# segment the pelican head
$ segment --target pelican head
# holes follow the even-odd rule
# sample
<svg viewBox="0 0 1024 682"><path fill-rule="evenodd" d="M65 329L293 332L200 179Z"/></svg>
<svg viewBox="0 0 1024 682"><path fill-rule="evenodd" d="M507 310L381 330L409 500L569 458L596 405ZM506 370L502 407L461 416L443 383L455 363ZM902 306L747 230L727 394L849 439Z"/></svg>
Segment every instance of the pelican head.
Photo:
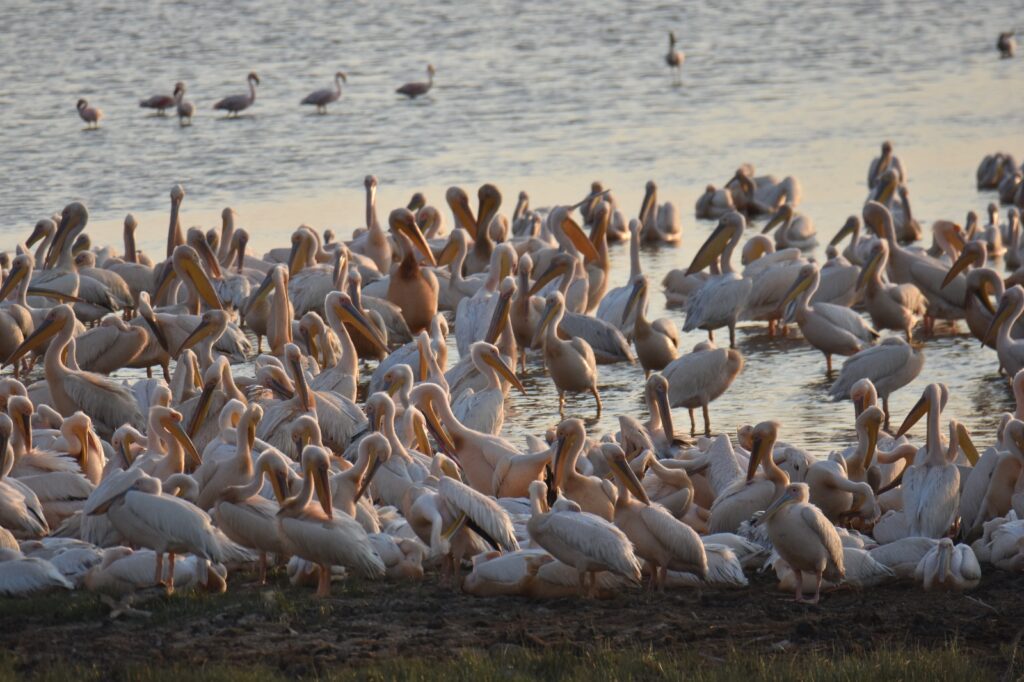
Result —
<svg viewBox="0 0 1024 682"><path fill-rule="evenodd" d="M1005 291L1001 299L995 314L984 336L983 345L987 342L991 341L996 331L1002 327L1011 317L1014 313L1019 311L1024 305L1024 289L1018 284Z"/></svg>
<svg viewBox="0 0 1024 682"><path fill-rule="evenodd" d="M37 242L43 239L47 236L53 235L57 229L57 225L51 218L43 218L37 222L31 234L25 243L26 247L30 248Z"/></svg>
<svg viewBox="0 0 1024 682"><path fill-rule="evenodd" d="M766 509L764 514L757 520L756 524L759 525L767 522L784 507L791 504L807 503L809 500L809 486L805 483L792 483L787 486L782 494Z"/></svg>
<svg viewBox="0 0 1024 682"><path fill-rule="evenodd" d="M818 278L818 267L814 264L810 263L801 267L798 276L796 280L782 300L780 304L780 308L784 309L812 286Z"/></svg>
<svg viewBox="0 0 1024 682"><path fill-rule="evenodd" d="M585 261L592 261L598 259L599 255L594 244L576 221L570 216L571 208L564 206L557 206L549 216L549 223L553 229L557 227L569 242L583 257Z"/></svg>
<svg viewBox="0 0 1024 682"><path fill-rule="evenodd" d="M244 435L250 452L255 445L257 428L264 415L263 407L256 403L252 403L246 406L239 423L239 428L244 431Z"/></svg>
<svg viewBox="0 0 1024 682"><path fill-rule="evenodd" d="M470 349L472 360L488 365L501 377L517 388L525 396L525 387L512 369L502 358L499 349L492 344L484 341L479 341L472 344Z"/></svg>
<svg viewBox="0 0 1024 682"><path fill-rule="evenodd" d="M793 218L794 212L793 206L787 202L781 205L762 230L762 234L766 234L779 225L788 225Z"/></svg>
<svg viewBox="0 0 1024 682"><path fill-rule="evenodd" d="M549 294L545 299L546 304L533 338L530 345L535 346L543 335L549 325L553 323L556 318L560 318L564 312L565 302L561 292L556 291Z"/></svg>
<svg viewBox="0 0 1024 682"><path fill-rule="evenodd" d="M850 215L841 228L828 244L831 246L837 246L846 236L858 234L861 226L861 220L855 215Z"/></svg>
<svg viewBox="0 0 1024 682"><path fill-rule="evenodd" d="M516 281L511 277L505 277L500 283L498 290L498 297L487 329L485 333L484 340L489 343L496 343L500 335L505 328L508 321L511 309L511 301L517 290Z"/></svg>
<svg viewBox="0 0 1024 682"><path fill-rule="evenodd" d="M731 211L720 218L718 225L697 252L686 273L689 276L706 268L722 255L728 245L733 241L737 241L742 234L746 224L742 215L735 211Z"/></svg>
<svg viewBox="0 0 1024 682"><path fill-rule="evenodd" d="M752 480L758 467L765 457L772 457L773 448L777 439L779 424L774 421L765 421L756 425L751 432L751 438L752 442L746 480Z"/></svg>
<svg viewBox="0 0 1024 682"><path fill-rule="evenodd" d="M74 324L74 313L69 305L63 304L53 308L47 313L42 322L5 361L4 365L13 365L31 351L39 347L64 329L68 324Z"/></svg>
<svg viewBox="0 0 1024 682"><path fill-rule="evenodd" d="M972 265L976 267L982 267L986 263L987 257L987 251L986 242L979 240L972 240L965 244L959 256L946 275L942 282L942 289L951 282L962 272Z"/></svg>
<svg viewBox="0 0 1024 682"><path fill-rule="evenodd" d="M651 502L647 493L629 463L621 447L615 443L603 443L600 448L602 454L605 458L612 474L632 495L646 505L650 505Z"/></svg>
<svg viewBox="0 0 1024 682"><path fill-rule="evenodd" d="M407 238L414 248L420 252L429 265L436 266L435 258L422 232L416 222L414 214L406 208L399 208L393 210L389 215L389 225L392 231Z"/></svg>
<svg viewBox="0 0 1024 682"><path fill-rule="evenodd" d="M0 287L0 301L5 301L10 294L26 277L30 277L34 266L33 265L32 257L27 254L19 254L13 259L9 270Z"/></svg>
<svg viewBox="0 0 1024 682"><path fill-rule="evenodd" d="M257 460L255 469L258 473L262 473L269 479L273 492L278 504L282 504L289 494L288 476L290 469L288 462L280 453L272 449L267 449Z"/></svg>
<svg viewBox="0 0 1024 682"><path fill-rule="evenodd" d="M187 433L193 436L198 432L199 428L207 417L215 392L220 385L222 373L221 363L227 364L227 359L223 356L218 356L210 367L209 366L203 376L203 382L201 391L187 427Z"/></svg>
<svg viewBox="0 0 1024 682"><path fill-rule="evenodd" d="M45 260L46 267L51 267L55 266L69 239L77 237L88 221L89 214L85 205L79 202L71 202L64 207L56 234L51 244Z"/></svg>
<svg viewBox="0 0 1024 682"><path fill-rule="evenodd" d="M665 376L658 372L652 372L646 383L646 389L651 398L651 410L657 409L660 417L663 429L669 438L673 438L672 429L672 420L671 409L668 396L669 383Z"/></svg>
<svg viewBox="0 0 1024 682"><path fill-rule="evenodd" d="M850 399L854 402L855 414L858 418L869 406L873 406L877 401L877 391L872 381L868 378L862 378L853 384L850 390Z"/></svg>
<svg viewBox="0 0 1024 682"><path fill-rule="evenodd" d="M626 323L640 299L646 296L648 284L646 276L641 273L635 276L633 280L633 286L622 315L621 324L626 324Z"/></svg>
<svg viewBox="0 0 1024 682"><path fill-rule="evenodd" d="M306 414L298 417L291 425L290 434L297 453L301 453L307 445L322 445L322 438L319 424L314 416Z"/></svg>
<svg viewBox="0 0 1024 682"><path fill-rule="evenodd" d="M529 290L529 296L535 295L549 283L558 277L573 272L576 266L577 260L575 256L567 253L560 253L552 258L549 267L537 279Z"/></svg>
<svg viewBox="0 0 1024 682"><path fill-rule="evenodd" d="M433 64L428 64L426 68L426 72L428 73L428 76L432 77L436 74L436 70Z"/></svg>
<svg viewBox="0 0 1024 682"><path fill-rule="evenodd" d="M465 254L468 250L471 241L468 232L462 228L456 228L450 234L447 242L442 250L437 257L438 266L449 265L455 262L456 258L460 253Z"/></svg>
<svg viewBox="0 0 1024 682"><path fill-rule="evenodd" d="M889 246L887 242L883 240L879 240L872 245L868 261L861 270L858 276L856 286L858 290L862 289L874 276L884 268L888 261L889 251Z"/></svg>
<svg viewBox="0 0 1024 682"><path fill-rule="evenodd" d="M487 234L487 230L490 226L492 221L497 214L502 202L502 196L496 185L487 183L480 186L477 193L478 197L477 226L479 234L474 237L478 239Z"/></svg>
<svg viewBox="0 0 1024 682"><path fill-rule="evenodd" d="M301 461L304 475L312 481L313 487L323 512L329 519L333 519L332 490L329 484L330 462L330 456L325 448L314 445L308 445L302 450Z"/></svg>
<svg viewBox="0 0 1024 682"><path fill-rule="evenodd" d="M948 396L948 389L945 384L933 383L925 387L921 397L907 415L895 435L898 438L906 433L925 415L936 409L941 410Z"/></svg>
<svg viewBox="0 0 1024 682"><path fill-rule="evenodd" d="M647 224L654 216L657 204L657 185L653 180L649 180L645 186L645 193L642 200L638 218L642 224Z"/></svg>
<svg viewBox="0 0 1024 682"><path fill-rule="evenodd" d="M160 301L169 291L170 286L176 276L192 284L201 299L209 308L218 309L223 308L209 278L202 267L199 254L194 248L184 243L174 248L171 259L171 267L165 267L154 297Z"/></svg>
<svg viewBox="0 0 1024 682"><path fill-rule="evenodd" d="M212 230L209 236L198 228L190 228L187 232L186 243L194 249L208 269L212 276L219 278L221 275L220 265L211 245L211 236L213 240L219 240L219 235Z"/></svg>
<svg viewBox="0 0 1024 682"><path fill-rule="evenodd" d="M356 503L360 499L366 490L380 466L391 457L391 446L386 437L379 433L372 433L362 439L359 444L358 453L360 459L366 458L367 466L355 495Z"/></svg>
<svg viewBox="0 0 1024 682"><path fill-rule="evenodd" d="M862 466L865 470L870 467L876 450L879 435L881 427L884 421L884 412L878 407L873 405L866 408L857 418L856 423L856 427L858 431L863 430L867 437L868 445Z"/></svg>
<svg viewBox="0 0 1024 682"><path fill-rule="evenodd" d="M183 342L178 350L177 356L183 351L193 347L204 339L213 337L215 340L221 336L227 328L229 321L229 314L223 310L207 310L200 319L200 322Z"/></svg>
<svg viewBox="0 0 1024 682"><path fill-rule="evenodd" d="M343 292L334 291L328 294L325 300L325 308L331 311L341 321L354 328L382 354L387 355L389 351L386 342L375 325L371 323L364 313L355 306L350 296Z"/></svg>
<svg viewBox="0 0 1024 682"><path fill-rule="evenodd" d="M583 446L586 438L586 431L582 420L575 418L571 418L562 421L558 426L555 433L553 469L554 477L554 486L559 489L564 481L569 460L569 454L578 452Z"/></svg>
<svg viewBox="0 0 1024 682"><path fill-rule="evenodd" d="M183 417L180 413L170 408L156 405L150 408L151 414L151 421L155 417L158 424L165 430L169 436L181 446L189 458L187 470L193 470L201 464L202 459L193 442L182 426Z"/></svg>

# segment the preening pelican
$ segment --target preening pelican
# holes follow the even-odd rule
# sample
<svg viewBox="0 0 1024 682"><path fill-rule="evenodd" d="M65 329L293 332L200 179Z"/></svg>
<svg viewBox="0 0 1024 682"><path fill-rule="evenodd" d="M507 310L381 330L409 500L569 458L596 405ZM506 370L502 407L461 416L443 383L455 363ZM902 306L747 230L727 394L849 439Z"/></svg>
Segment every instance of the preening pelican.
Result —
<svg viewBox="0 0 1024 682"><path fill-rule="evenodd" d="M40 501L32 490L19 481L8 476L15 462L14 452L11 446L11 437L13 433L13 423L7 414L0 413L0 527L9 530L15 537L24 539L42 537L50 532Z"/></svg>
<svg viewBox="0 0 1024 682"><path fill-rule="evenodd" d="M614 485L605 479L581 474L577 469L577 462L586 445L586 433L582 420L576 419L566 419L556 428L553 461L553 490L579 506L583 510L609 521L613 519L616 496Z"/></svg>
<svg viewBox="0 0 1024 682"><path fill-rule="evenodd" d="M316 90L308 95L301 101L300 105L315 105L319 114L325 114L327 105L340 99L342 93L341 86L342 81L347 82L347 75L341 71L335 72L334 81L335 87Z"/></svg>
<svg viewBox="0 0 1024 682"><path fill-rule="evenodd" d="M701 288L689 298L685 322L683 330L706 329L709 333L709 338L713 340L713 330L725 326L729 327L730 347L736 348L735 335L736 323L745 307L752 288L752 281L743 278L733 270L731 262L733 252L742 237L746 223L742 215L734 211L724 215L715 230L700 248L687 271L688 276L713 265L717 258L720 262L721 274L712 274Z"/></svg>
<svg viewBox="0 0 1024 682"><path fill-rule="evenodd" d="M103 112L98 108L90 105L86 99L82 98L77 101L76 108L81 119L87 123L87 129L97 129L99 126L99 122L104 116Z"/></svg>
<svg viewBox="0 0 1024 682"><path fill-rule="evenodd" d="M559 338L558 328L565 313L565 304L562 294L556 291L546 296L546 306L531 346L536 345L538 338L543 339L545 364L558 391L560 414L564 414L564 395L566 391L574 393L588 391L593 395L597 404L597 417L601 415L601 401L597 386L597 366L592 347L581 338L575 337L567 341Z"/></svg>
<svg viewBox="0 0 1024 682"><path fill-rule="evenodd" d="M596 516L582 511L573 503L560 499L550 509L546 503L548 491L546 485L540 481L534 481L529 487L532 514L527 526L531 539L559 560L577 570L581 595L593 595L596 588L596 573L608 571L621 575L637 584L641 578L641 568L628 537L612 524ZM590 577L589 586L587 579L588 573Z"/></svg>
<svg viewBox="0 0 1024 682"><path fill-rule="evenodd" d="M809 503L809 489L806 483L794 483L787 486L784 491L759 520L759 524L765 524L775 549L794 571L796 580L796 601L804 602L802 572L811 572L815 575L816 585L815 594L809 603L817 603L820 598L820 589L823 578L833 582L841 580L845 574L843 550L842 543L835 528L815 505Z"/></svg>
<svg viewBox="0 0 1024 682"><path fill-rule="evenodd" d="M710 510L709 529L711 533L726 532L735 532L742 522L750 519L755 512L764 510L781 495L790 481L789 477L774 461L772 453L778 432L778 423L767 420L755 426L752 433L753 443L750 454L746 477L735 482L715 498ZM763 469L763 475L757 476L757 470L759 464Z"/></svg>
<svg viewBox="0 0 1024 682"><path fill-rule="evenodd" d="M428 77L428 82L410 82L403 85L396 89L396 93L403 95L411 99L427 94L432 89L435 72L435 68L432 64L428 64L426 70Z"/></svg>
<svg viewBox="0 0 1024 682"><path fill-rule="evenodd" d="M710 418L708 408L709 404L725 392L742 370L744 365L743 355L736 349L719 349L710 342L702 342L694 346L692 352L683 355L670 363L661 372L669 382L668 397L670 406L687 408L690 414L691 434L697 433L693 412L698 406L702 409L705 435L711 436Z"/></svg>
<svg viewBox="0 0 1024 682"><path fill-rule="evenodd" d="M215 103L213 110L225 110L229 117L233 116L237 117L240 112L246 110L254 103L256 96L256 85L260 85L260 80L258 76L255 72L250 72L246 78L249 89L249 93L229 96L222 99Z"/></svg>

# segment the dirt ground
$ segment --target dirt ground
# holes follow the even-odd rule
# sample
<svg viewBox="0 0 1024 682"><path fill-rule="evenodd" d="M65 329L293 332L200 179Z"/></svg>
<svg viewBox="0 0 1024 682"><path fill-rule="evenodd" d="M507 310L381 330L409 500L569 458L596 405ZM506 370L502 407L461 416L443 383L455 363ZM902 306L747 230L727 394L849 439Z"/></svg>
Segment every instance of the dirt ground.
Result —
<svg viewBox="0 0 1024 682"><path fill-rule="evenodd" d="M778 592L773 577L756 577L746 589L631 593L604 601L565 599L541 602L518 598L475 598L440 587L432 576L421 584L337 582L329 599L315 600L310 589L289 587L283 575L263 589L252 584L247 576L233 577L228 594L167 597L155 594L135 605L149 614L111 619L109 607L90 594L55 595L35 600L0 602L0 648L10 656L19 672L32 673L63 659L102 669L167 663L264 665L288 675L311 675L322 669L366 664L389 656L444 658L459 650L500 651L519 647L584 649L592 646L617 647L685 648L713 661L734 649L763 653L818 651L859 652L889 645L937 649L953 644L997 676L1021 665L1017 651L1024 630L1024 575L989 570L979 588L966 594L929 593L905 583L858 591L829 592L817 607L792 603L790 595Z"/></svg>

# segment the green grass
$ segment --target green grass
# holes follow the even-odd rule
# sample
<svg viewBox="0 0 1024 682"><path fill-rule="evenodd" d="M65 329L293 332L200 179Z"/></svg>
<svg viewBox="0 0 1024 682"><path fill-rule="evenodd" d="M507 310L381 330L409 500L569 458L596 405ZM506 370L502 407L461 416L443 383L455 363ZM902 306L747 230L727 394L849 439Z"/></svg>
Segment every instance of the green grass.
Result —
<svg viewBox="0 0 1024 682"><path fill-rule="evenodd" d="M602 649L586 651L509 649L492 654L463 652L441 660L401 659L345 668L316 668L306 678L340 682L381 682L394 680L402 682L442 679L448 682L514 682L532 680L564 680L572 682L594 682L628 680L693 680L704 682L743 680L822 680L840 682L851 680L964 680L995 679L996 674L953 646L939 650L889 648L860 654L829 655L819 652L792 651L768 656L756 656L735 650L722 658L705 657L691 651L612 650ZM177 682L184 679L217 682L239 682L243 680L282 680L290 678L278 670L258 665L241 667L215 664L200 668L188 667L154 669L130 666L115 671L56 663L50 668L20 672L14 658L0 656L0 682L17 679L98 681L115 679L142 682Z"/></svg>

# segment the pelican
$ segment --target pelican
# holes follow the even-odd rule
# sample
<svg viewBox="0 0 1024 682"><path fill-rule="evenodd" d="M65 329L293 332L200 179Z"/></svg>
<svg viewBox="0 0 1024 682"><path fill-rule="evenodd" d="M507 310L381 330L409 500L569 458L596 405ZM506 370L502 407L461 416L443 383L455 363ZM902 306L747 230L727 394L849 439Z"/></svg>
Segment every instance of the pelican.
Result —
<svg viewBox="0 0 1024 682"><path fill-rule="evenodd" d="M195 112L195 107L193 103L184 99L186 89L184 83L179 83L175 89L174 95L176 111L179 121L179 126L190 126Z"/></svg>
<svg viewBox="0 0 1024 682"><path fill-rule="evenodd" d="M642 240L647 243L676 244L682 240L682 230L679 220L679 215L675 205L670 202L658 205L657 200L657 187L655 181L651 180L646 183L645 195L642 201L639 218L642 224L641 235Z"/></svg>
<svg viewBox="0 0 1024 682"><path fill-rule="evenodd" d="M347 75L341 71L337 71L334 76L334 88L328 88L316 90L305 97L300 103L302 105L315 105L319 114L326 114L327 110L327 105L340 99L342 93L341 84L343 81L347 83Z"/></svg>
<svg viewBox="0 0 1024 682"><path fill-rule="evenodd" d="M920 348L915 347L898 337L888 337L875 346L864 349L844 362L841 372L829 391L831 398L836 401L848 399L853 385L863 379L868 379L873 383L882 402L885 415L885 428L888 428L890 413L888 405L888 397L895 391L910 383L919 375L924 363L924 355Z"/></svg>
<svg viewBox="0 0 1024 682"><path fill-rule="evenodd" d="M76 108L81 119L87 123L87 129L98 129L100 120L104 117L103 111L96 107L90 106L87 100L83 98L77 101Z"/></svg>
<svg viewBox="0 0 1024 682"><path fill-rule="evenodd" d="M425 257L430 265L436 265L433 255L421 232L415 222L415 218L409 210L400 208L393 210L389 217L389 224L402 245L403 256L401 262L393 267L387 292L387 299L401 309L403 317L411 332L416 333L427 328L437 312L439 286L436 277L432 271L421 267L416 254L417 249Z"/></svg>
<svg viewBox="0 0 1024 682"><path fill-rule="evenodd" d="M184 87L183 83L179 81L174 85L174 95L159 94L139 101L140 108L155 109L157 114L163 116L165 113L166 109L170 108L175 105L176 99L176 95L179 89Z"/></svg>
<svg viewBox="0 0 1024 682"><path fill-rule="evenodd" d="M742 215L734 211L723 216L715 230L699 249L686 273L689 276L713 264L718 257L721 262L721 274L712 274L707 281L688 301L684 331L691 331L698 328L707 330L712 341L714 330L723 326L729 326L730 347L735 349L735 330L737 321L751 293L752 281L743 278L732 269L731 260L733 252L743 234L746 224Z"/></svg>
<svg viewBox="0 0 1024 682"><path fill-rule="evenodd" d="M1000 366L1012 377L1024 367L1024 340L1014 339L1011 334L1011 330L1024 312L1024 289L1019 285L1014 285L1003 294L995 314L983 339L983 343L991 340L995 336Z"/></svg>
<svg viewBox="0 0 1024 682"><path fill-rule="evenodd" d="M330 566L341 565L368 579L384 577L385 569L383 561L373 548L366 533L356 520L346 514L334 514L328 476L330 459L326 449L308 444L302 451L303 486L299 493L283 502L278 513L278 531L283 545L288 552L317 564L320 568L317 597L327 597L330 592ZM310 503L315 489L319 506Z"/></svg>
<svg viewBox="0 0 1024 682"><path fill-rule="evenodd" d="M226 111L228 117L237 117L240 112L245 110L252 106L256 97L256 85L260 85L260 80L258 76L255 72L250 72L246 78L249 89L249 93L229 96L222 99L215 103L212 109Z"/></svg>
<svg viewBox="0 0 1024 682"><path fill-rule="evenodd" d="M396 89L396 93L407 97L411 99L427 94L431 90L435 73L435 68L432 64L428 64L426 70L428 77L428 82L410 82L403 85Z"/></svg>
<svg viewBox="0 0 1024 682"><path fill-rule="evenodd" d="M869 166L867 177L867 184L869 189L875 189L886 171L893 170L896 172L896 176L899 182L904 183L907 181L906 172L899 158L893 154L893 146L891 141L887 140L882 143L880 156L873 159Z"/></svg>
<svg viewBox="0 0 1024 682"><path fill-rule="evenodd" d="M199 488L199 492L195 502L203 510L210 510L226 488L243 486L253 478L253 447L255 443L257 427L263 416L263 409L257 404L250 404L245 409L238 424L235 438L236 442L236 450L232 457L214 460L204 457L202 463L193 474Z"/></svg>
<svg viewBox="0 0 1024 682"><path fill-rule="evenodd" d="M565 392L577 392L589 391L594 397L597 404L597 418L601 413L601 400L597 388L598 372L593 350L587 342L577 337L567 341L559 338L558 329L565 312L564 298L561 293L556 291L546 297L546 306L531 346L536 345L538 339L543 339L543 352L547 369L559 393L559 406L560 414L564 414Z"/></svg>
<svg viewBox="0 0 1024 682"><path fill-rule="evenodd" d="M870 257L870 249L877 240L876 236L861 237L861 222L860 217L851 214L827 246L837 247L848 234L851 238L849 244L843 249L842 254L847 260L856 265L865 265Z"/></svg>
<svg viewBox="0 0 1024 682"><path fill-rule="evenodd" d="M135 360L146 348L151 336L144 327L126 324L120 317L107 316L98 325L75 339L75 360L82 370L99 374L109 374L124 367L137 367Z"/></svg>
<svg viewBox="0 0 1024 682"><path fill-rule="evenodd" d="M617 498L614 504L614 523L630 540L638 557L647 561L652 569L651 585L663 589L668 570L683 571L692 573L703 579L708 575L708 561L704 546L696 532L686 524L672 516L662 505L651 502L620 448L614 444L606 444L601 448L618 485Z"/></svg>
<svg viewBox="0 0 1024 682"><path fill-rule="evenodd" d="M744 356L735 349L719 349L709 342L703 342L694 346L692 352L681 356L670 363L662 370L662 374L669 382L668 397L670 405L674 407L684 407L689 410L692 434L696 433L696 429L693 411L698 407L702 408L705 435L711 436L711 430L708 406L728 389L744 367Z"/></svg>
<svg viewBox="0 0 1024 682"><path fill-rule="evenodd" d="M595 594L598 572L608 571L621 575L635 583L639 583L641 576L641 568L628 537L613 525L597 516L581 511L577 505L560 499L550 509L546 503L548 489L542 481L533 481L529 488L532 515L527 525L530 538L560 561L577 570L581 594L585 596ZM586 578L589 573L591 579L589 586Z"/></svg>
<svg viewBox="0 0 1024 682"><path fill-rule="evenodd" d="M491 328L490 324L494 318L494 309L500 301L507 303L513 292L516 283L509 277L516 264L517 256L514 248L508 244L501 244L493 251L488 275L482 286L476 286L476 293L459 301L456 314L456 343L461 357L469 355L471 343L481 339L496 340L498 329Z"/></svg>
<svg viewBox="0 0 1024 682"><path fill-rule="evenodd" d="M0 548L0 597L27 597L59 590L72 590L75 586L68 581L52 563L43 559L23 556L20 550L12 548Z"/></svg>
<svg viewBox="0 0 1024 682"><path fill-rule="evenodd" d="M857 289L864 289L864 307L868 312L876 328L902 331L905 335L908 343L912 341L912 331L919 319L927 313L927 301L916 286L910 283L894 284L882 282L881 273L885 270L888 260L889 247L886 241L876 241L871 249L869 259L858 277Z"/></svg>
<svg viewBox="0 0 1024 682"><path fill-rule="evenodd" d="M815 594L809 603L817 603L820 598L820 589L823 578L836 583L845 576L843 549L842 543L835 528L815 505L809 503L809 486L805 483L793 483L775 500L758 522L766 525L769 536L775 549L794 571L796 580L795 601L804 602L802 572L810 572L815 575L816 585Z"/></svg>
<svg viewBox="0 0 1024 682"><path fill-rule="evenodd" d="M678 357L679 333L674 323L669 318L662 318L652 321L647 320L646 315L648 284L646 276L640 274L635 278L632 292L624 310L621 322L623 327L635 308L633 340L637 355L648 377L651 371L661 371Z"/></svg>
<svg viewBox="0 0 1024 682"><path fill-rule="evenodd" d="M767 234L775 228L775 244L777 248L782 249L791 247L803 250L810 249L817 245L816 232L812 221L806 215L796 212L791 204L787 203L782 205L770 219L763 229L761 234Z"/></svg>
<svg viewBox="0 0 1024 682"><path fill-rule="evenodd" d="M386 356L388 352L386 343L375 326L354 305L348 295L341 292L332 292L327 295L324 305L325 313L329 325L336 335L340 344L340 356L335 367L323 371L313 379L311 386L315 391L331 390L350 400L355 400L359 379L359 356L348 331L347 325L353 325L362 336L373 344L381 355Z"/></svg>
<svg viewBox="0 0 1024 682"><path fill-rule="evenodd" d="M816 265L809 264L802 267L798 278L782 301L782 307L795 303L794 316L806 340L825 355L827 363L826 374L832 374L832 354L853 355L874 343L879 335L857 314L848 308L827 303L809 303L820 282L820 273Z"/></svg>
<svg viewBox="0 0 1024 682"><path fill-rule="evenodd" d="M819 460L811 465L806 474L805 481L810 490L810 502L820 510L830 522L845 520L857 515L869 522L874 521L880 514L872 487L866 482L852 480L845 465L847 461ZM863 461L869 466L874 453L874 443L877 439L877 426L873 438L868 441L867 452L858 456L856 463L866 470ZM882 410L871 408L876 411L879 426L882 418Z"/></svg>
<svg viewBox="0 0 1024 682"><path fill-rule="evenodd" d="M54 308L31 336L27 338L8 360L9 364L15 362L31 350L49 339L54 338L46 353L44 362L46 379L53 399L53 405L63 416L69 416L77 411L83 411L93 419L101 435L110 434L117 428L127 423L139 428L143 426L143 418L129 389L102 376L69 368L64 364L63 353L71 342L74 331L74 314L69 305L61 305Z"/></svg>
<svg viewBox="0 0 1024 682"><path fill-rule="evenodd" d="M41 504L35 493L28 487L16 479L8 476L15 463L15 457L11 442L13 427L11 418L6 414L0 413L0 527L8 530L17 538L27 539L46 536L51 532Z"/></svg>
<svg viewBox="0 0 1024 682"><path fill-rule="evenodd" d="M475 367L486 379L487 387L479 392L469 389L452 404L452 411L467 428L494 435L499 434L504 421L504 401L505 393L501 381L503 379L525 394L525 388L512 369L503 360L497 347L484 341L477 341L470 347L470 356Z"/></svg>
<svg viewBox="0 0 1024 682"><path fill-rule="evenodd" d="M915 570L915 579L921 582L924 590L941 589L961 591L975 588L980 582L982 573L978 559L970 546L963 544L955 545L950 538L942 538L922 557Z"/></svg>
<svg viewBox="0 0 1024 682"><path fill-rule="evenodd" d="M196 469L200 462L199 452L183 428L181 413L168 407L154 405L150 407L146 450L136 455L131 465L162 481L167 481L172 476Z"/></svg>
<svg viewBox="0 0 1024 682"><path fill-rule="evenodd" d="M771 241L765 235L754 235L743 245L741 261L744 266L742 278L751 282L751 290L741 316L742 320L756 320L768 322L769 337L776 334L778 321L784 316L780 303L798 277L801 268L807 261L800 254L799 249L789 248L776 251ZM820 288L811 301L816 302L823 297Z"/></svg>
<svg viewBox="0 0 1024 682"><path fill-rule="evenodd" d="M638 220L634 219L629 223L630 241L630 275L625 285L608 290L603 297L596 312L596 317L617 326L628 339L632 338L635 317L625 314L628 301L635 289L637 277L643 274L640 258L640 235L641 225Z"/></svg>
<svg viewBox="0 0 1024 682"><path fill-rule="evenodd" d="M581 474L577 469L577 463L586 444L586 433L582 420L576 419L568 419L561 422L555 432L555 438L553 462L553 491L563 496L580 507L584 511L595 515L607 521L613 521L616 497L614 485L606 479Z"/></svg>
<svg viewBox="0 0 1024 682"><path fill-rule="evenodd" d="M676 49L676 36L674 31L669 31L668 35L669 39L669 47L665 59L666 63L676 74L677 79L680 71L685 60L685 53Z"/></svg>
<svg viewBox="0 0 1024 682"><path fill-rule="evenodd" d="M790 482L789 476L774 461L772 454L778 431L777 422L765 421L755 426L752 433L753 441L746 476L734 482L715 498L710 510L709 529L712 533L735 532L741 523L749 519L755 512L767 509L772 502L781 496ZM763 473L759 478L756 474L759 464L763 469Z"/></svg>

